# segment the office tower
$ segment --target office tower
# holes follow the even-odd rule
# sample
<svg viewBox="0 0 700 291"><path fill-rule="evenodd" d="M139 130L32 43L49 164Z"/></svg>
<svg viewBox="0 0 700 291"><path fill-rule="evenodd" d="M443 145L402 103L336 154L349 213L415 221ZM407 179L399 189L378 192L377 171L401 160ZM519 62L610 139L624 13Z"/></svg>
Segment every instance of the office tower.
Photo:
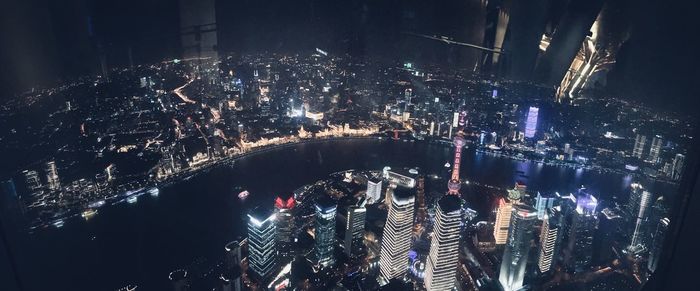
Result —
<svg viewBox="0 0 700 291"><path fill-rule="evenodd" d="M335 255L336 231L335 226L337 206L337 202L326 195L317 199L315 205L315 257L320 267L325 268L334 264L335 262Z"/></svg>
<svg viewBox="0 0 700 291"><path fill-rule="evenodd" d="M49 190L55 191L60 189L60 182L56 166L55 161L50 161L46 163L45 168L46 175L47 179L47 186Z"/></svg>
<svg viewBox="0 0 700 291"><path fill-rule="evenodd" d="M537 125L539 108L537 107L530 107L528 113L526 122L525 133L525 137L528 138L534 138L535 135L537 130Z"/></svg>
<svg viewBox="0 0 700 291"><path fill-rule="evenodd" d="M344 246L346 255L351 258L358 258L362 256L364 252L364 233L366 217L366 210L365 206L366 202L366 198L360 198L357 203L348 207L347 214L347 220L345 234Z"/></svg>
<svg viewBox="0 0 700 291"><path fill-rule="evenodd" d="M408 268L408 253L411 246L411 238L414 215L414 208L415 198L411 190L403 187L397 187L393 192L391 199L391 205L388 211L388 216L383 233L380 252L380 275L379 280L381 285L388 283L391 279L403 277Z"/></svg>
<svg viewBox="0 0 700 291"><path fill-rule="evenodd" d="M571 224L568 237L569 241L567 262L567 266L575 272L579 272L585 270L592 263L593 243L594 234L597 228L598 220L596 213L597 203L597 199L592 195L586 192L585 189L580 189L576 198L576 209L572 212Z"/></svg>
<svg viewBox="0 0 700 291"><path fill-rule="evenodd" d="M670 221L667 217L659 220L658 224L653 236L653 242L650 249L648 263L647 267L650 272L655 272L656 268L657 270L658 263L663 247L664 240L669 226Z"/></svg>
<svg viewBox="0 0 700 291"><path fill-rule="evenodd" d="M501 245L506 243L508 236L508 230L510 225L511 213L513 207L512 203L504 198L499 198L496 213L496 218L494 226L494 237L496 245Z"/></svg>
<svg viewBox="0 0 700 291"><path fill-rule="evenodd" d="M631 238L630 243L625 250L627 253L634 254L644 251L647 246L646 238L646 225L648 220L652 199L652 194L648 191L639 183L632 183L629 204L630 213L629 214L634 226L633 232Z"/></svg>
<svg viewBox="0 0 700 291"><path fill-rule="evenodd" d="M535 208L537 212L538 219L543 220L548 210L555 206L556 200L557 202L558 195L550 192L543 195L538 191L535 201Z"/></svg>
<svg viewBox="0 0 700 291"><path fill-rule="evenodd" d="M420 175L417 180L416 192L416 196L417 210L416 219L417 223L423 223L426 219L427 215L427 211L425 201L425 177L422 175Z"/></svg>
<svg viewBox="0 0 700 291"><path fill-rule="evenodd" d="M287 260L287 259L291 260L294 256L293 239L294 241L293 233L295 226L294 217L292 212L295 206L295 202L294 197L290 194L277 196L274 204L276 217L275 221L277 230L277 246L281 258Z"/></svg>
<svg viewBox="0 0 700 291"><path fill-rule="evenodd" d="M381 196L382 182L380 179L374 178L370 178L367 182L367 189L366 193L367 201L368 204L373 204L381 200Z"/></svg>
<svg viewBox="0 0 700 291"><path fill-rule="evenodd" d="M546 273L554 267L559 254L559 249L561 240L562 222L563 221L560 210L557 208L550 208L544 213L543 222L540 234L538 261L538 268L541 273Z"/></svg>
<svg viewBox="0 0 700 291"><path fill-rule="evenodd" d="M232 268L236 266L240 266L240 264L242 260L241 245L239 241L232 241L225 245L225 249L226 255L225 260L228 268Z"/></svg>
<svg viewBox="0 0 700 291"><path fill-rule="evenodd" d="M673 180L680 180L681 177L683 172L685 160L685 155L681 154L676 154L675 158L674 158L672 166L672 170L670 176Z"/></svg>
<svg viewBox="0 0 700 291"><path fill-rule="evenodd" d="M33 170L24 170L22 173L23 175L26 188L31 192L33 192L41 188L42 184L37 171Z"/></svg>
<svg viewBox="0 0 700 291"><path fill-rule="evenodd" d="M453 290L458 261L461 220L461 202L460 198L454 195L444 195L438 202L435 217L435 225L428 258L425 276L425 286L427 290Z"/></svg>
<svg viewBox="0 0 700 291"><path fill-rule="evenodd" d="M642 160L643 156L644 150L646 146L646 136L638 134L637 135L635 141L633 152L632 156L637 158Z"/></svg>
<svg viewBox="0 0 700 291"><path fill-rule="evenodd" d="M662 137L658 135L657 135L653 137L649 152L648 161L653 163L657 163L658 162L663 142Z"/></svg>
<svg viewBox="0 0 700 291"><path fill-rule="evenodd" d="M499 282L504 291L517 290L522 288L533 232L534 223L537 217L535 209L526 205L517 205L513 207L512 215L508 237L500 268L499 277Z"/></svg>
<svg viewBox="0 0 700 291"><path fill-rule="evenodd" d="M277 263L276 229L275 220L275 214L270 210L260 207L255 207L248 215L248 254L249 268L255 277L261 281L265 281L269 279L273 273Z"/></svg>
<svg viewBox="0 0 700 291"><path fill-rule="evenodd" d="M594 238L594 246L593 261L597 264L601 264L601 265L609 263L615 258L615 253L619 248L619 242L625 241L622 238L624 234L623 230L624 222L623 218L618 214L618 210L610 208L606 208L599 212L599 225Z"/></svg>

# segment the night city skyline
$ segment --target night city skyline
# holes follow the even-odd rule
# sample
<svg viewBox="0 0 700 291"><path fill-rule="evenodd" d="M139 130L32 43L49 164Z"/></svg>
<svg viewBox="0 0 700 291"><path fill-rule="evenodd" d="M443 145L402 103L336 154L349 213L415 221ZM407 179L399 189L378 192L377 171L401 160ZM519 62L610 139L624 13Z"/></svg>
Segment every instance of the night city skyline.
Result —
<svg viewBox="0 0 700 291"><path fill-rule="evenodd" d="M404 1L227 1L223 0L65 1L29 0L8 4L0 15L0 151L3 163L0 174L0 289L5 290L486 290L678 290L686 271L679 262L691 260L694 195L698 163L698 44L687 38L696 34L700 23L684 9L649 1L520 0Z"/></svg>

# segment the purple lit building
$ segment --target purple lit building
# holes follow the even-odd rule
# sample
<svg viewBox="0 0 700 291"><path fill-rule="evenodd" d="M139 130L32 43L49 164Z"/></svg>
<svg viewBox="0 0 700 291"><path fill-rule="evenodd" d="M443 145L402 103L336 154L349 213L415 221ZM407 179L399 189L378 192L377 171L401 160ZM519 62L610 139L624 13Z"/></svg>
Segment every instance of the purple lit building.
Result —
<svg viewBox="0 0 700 291"><path fill-rule="evenodd" d="M539 108L537 107L530 107L529 110L527 117L526 123L525 134L525 138L533 138L535 135L537 128L537 124Z"/></svg>

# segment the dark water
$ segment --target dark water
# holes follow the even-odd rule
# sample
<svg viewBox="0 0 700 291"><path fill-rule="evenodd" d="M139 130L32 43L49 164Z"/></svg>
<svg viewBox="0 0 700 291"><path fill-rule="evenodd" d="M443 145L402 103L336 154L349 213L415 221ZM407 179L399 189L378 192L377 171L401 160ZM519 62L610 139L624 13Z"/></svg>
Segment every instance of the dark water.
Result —
<svg viewBox="0 0 700 291"><path fill-rule="evenodd" d="M440 145L383 140L343 140L295 145L249 156L239 160L232 167L222 167L160 190L159 197L141 196L136 204L121 204L100 209L98 215L88 221L77 218L68 220L61 229L51 229L32 234L25 246L25 259L20 271L28 290L113 290L127 284L137 284L145 290L161 290L169 288L167 277L170 270L189 266L194 261L207 259L209 265L222 257L225 243L245 234L245 224L242 219L245 210L260 203L271 203L277 193L292 191L300 186L325 178L330 173L348 169L380 169L386 166L418 166L427 174L444 172L444 163L451 158L451 149ZM518 177L518 170L529 176L527 183L529 189L567 193L583 184L604 199L615 195L626 197L624 190L631 181L631 177L613 174L603 174L515 161L478 154L468 150L463 156L462 178L503 187L511 187ZM248 190L252 194L242 203L236 196L236 185Z"/></svg>

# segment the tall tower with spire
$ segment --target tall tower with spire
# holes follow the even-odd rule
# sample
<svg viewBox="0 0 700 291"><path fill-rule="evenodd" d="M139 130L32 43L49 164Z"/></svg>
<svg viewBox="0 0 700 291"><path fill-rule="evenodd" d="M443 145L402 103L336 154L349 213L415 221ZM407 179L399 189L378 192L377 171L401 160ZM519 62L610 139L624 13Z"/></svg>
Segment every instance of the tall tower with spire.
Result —
<svg viewBox="0 0 700 291"><path fill-rule="evenodd" d="M450 180L448 182L448 194L453 195L459 195L459 191L461 187L461 183L459 175L460 171L461 157L462 149L466 143L466 141L463 137L464 133L463 130L463 126L466 124L464 120L466 115L466 111L462 111L459 122L460 128L453 141L455 147L455 151L452 171Z"/></svg>

